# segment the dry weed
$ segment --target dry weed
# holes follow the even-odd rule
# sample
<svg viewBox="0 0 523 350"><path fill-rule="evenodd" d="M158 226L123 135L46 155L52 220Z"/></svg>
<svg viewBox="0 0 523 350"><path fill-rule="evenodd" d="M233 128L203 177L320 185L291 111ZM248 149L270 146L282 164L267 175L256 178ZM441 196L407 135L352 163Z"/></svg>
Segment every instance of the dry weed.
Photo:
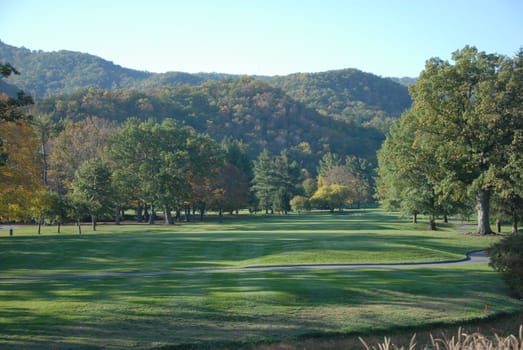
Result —
<svg viewBox="0 0 523 350"><path fill-rule="evenodd" d="M478 332L469 334L465 333L462 328L459 328L457 334L449 338L444 334L439 338L435 338L430 334L430 345L426 345L419 350L523 350L523 325L520 325L518 337L511 335L504 337L500 337L496 333L492 339ZM416 350L416 334L411 339L408 347L400 346L391 343L391 338L385 337L383 343L379 343L375 346L370 347L361 337L359 339L366 350Z"/></svg>

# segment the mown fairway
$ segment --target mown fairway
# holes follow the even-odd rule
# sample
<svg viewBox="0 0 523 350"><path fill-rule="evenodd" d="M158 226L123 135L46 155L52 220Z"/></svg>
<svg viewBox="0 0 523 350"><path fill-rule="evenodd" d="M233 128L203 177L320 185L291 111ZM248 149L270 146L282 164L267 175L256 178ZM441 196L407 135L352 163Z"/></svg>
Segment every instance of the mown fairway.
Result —
<svg viewBox="0 0 523 350"><path fill-rule="evenodd" d="M41 236L35 236L36 228L15 229L14 238L2 230L0 240L0 318L0 348L74 348L146 348L193 343L220 344L231 341L247 342L279 339L326 332L368 332L404 327L485 317L483 305L488 304L490 314L515 311L521 307L521 303L510 297L497 275L485 264L465 266L410 269L372 269L335 271L222 272L212 273L193 271L163 276L23 281L4 280L19 277L69 275L112 272L220 269L258 265L327 263L376 263L450 260L462 258L466 251L487 247L496 238L465 235L450 226L436 232L425 231L425 224L413 225L393 215L377 211L356 211L343 215L316 214L267 217L247 217L171 226L125 225L101 225L95 234L84 227L84 236L77 235L74 227L67 227L57 236L53 227L47 227Z"/></svg>

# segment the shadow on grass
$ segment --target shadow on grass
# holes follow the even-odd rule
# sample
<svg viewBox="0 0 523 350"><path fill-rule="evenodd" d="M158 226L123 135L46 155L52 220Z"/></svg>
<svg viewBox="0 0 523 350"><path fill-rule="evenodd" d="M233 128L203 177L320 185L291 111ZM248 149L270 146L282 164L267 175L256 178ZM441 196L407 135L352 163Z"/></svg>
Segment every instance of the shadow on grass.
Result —
<svg viewBox="0 0 523 350"><path fill-rule="evenodd" d="M1 258L3 277L45 276L63 274L77 274L139 271L143 272L168 271L184 269L213 269L265 264L357 263L376 263L434 261L460 258L468 249L453 245L451 241L439 237L399 233L387 236L371 233L345 233L302 234L291 232L274 234L266 231L256 232L249 231L241 233L215 232L207 233L197 232L185 233L179 232L173 233L157 232L118 234L95 234L79 236L39 237L20 237L13 240L0 240L0 249L4 252Z"/></svg>
<svg viewBox="0 0 523 350"><path fill-rule="evenodd" d="M0 283L0 342L7 348L49 348L51 343L58 342L61 348L105 347L118 349L183 344L233 342L271 340L310 334L365 332L374 329L423 324L441 320L481 317L484 303L489 303L493 312L512 310L520 304L509 300L496 274L486 269L447 269L278 272L210 273L140 277ZM323 262L340 263L353 261L335 261L337 253L344 259L367 259L370 251L373 263L431 254L440 258L450 253L464 253L466 249L443 237L402 231L411 226L379 211L360 213L262 217L224 219L223 223L208 223L168 226L134 225L99 229L114 229L116 233L90 233L82 235L4 237L0 239L0 276L43 275L137 271L166 271L178 269L203 269L241 266L256 259L277 257L284 263L296 254L307 252L306 257L318 255ZM393 235L381 235L383 230L392 230Z"/></svg>
<svg viewBox="0 0 523 350"><path fill-rule="evenodd" d="M61 347L82 348L89 346L113 348L146 347L188 344L210 344L270 341L313 334L368 334L375 331L484 317L483 306L488 304L492 313L511 312L521 307L521 303L509 298L497 275L488 269L455 268L449 269L330 271L242 273L223 273L131 278L48 281L14 284L0 283L0 302L2 309L0 336L11 342L26 341L25 348L38 348L51 339L58 341Z"/></svg>

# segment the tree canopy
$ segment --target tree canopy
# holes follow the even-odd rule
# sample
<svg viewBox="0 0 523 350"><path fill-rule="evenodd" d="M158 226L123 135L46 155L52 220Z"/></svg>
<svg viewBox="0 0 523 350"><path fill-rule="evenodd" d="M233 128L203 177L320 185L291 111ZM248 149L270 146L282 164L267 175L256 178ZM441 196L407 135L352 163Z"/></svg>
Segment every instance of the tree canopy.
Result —
<svg viewBox="0 0 523 350"><path fill-rule="evenodd" d="M426 198L441 207L440 211L457 210L454 202L460 202L462 207L467 205L471 197L475 198L478 220L477 232L481 234L493 233L490 224L490 207L492 192L504 197L520 195L513 179L509 180L507 169L511 175L520 174L522 169L516 166L521 162L522 148L521 137L523 130L522 106L523 86L521 81L522 51L513 58L482 52L473 47L466 47L452 54L454 64L435 58L428 60L419 80L410 89L414 101L412 110L402 116L401 129L393 129L385 142L380 161L381 184L389 189L382 195L390 201L392 196L398 196L397 200L414 204L409 195L415 190L424 190L429 196L415 194L412 199ZM424 210L425 205L416 203L417 210ZM508 187L512 190L503 192Z"/></svg>

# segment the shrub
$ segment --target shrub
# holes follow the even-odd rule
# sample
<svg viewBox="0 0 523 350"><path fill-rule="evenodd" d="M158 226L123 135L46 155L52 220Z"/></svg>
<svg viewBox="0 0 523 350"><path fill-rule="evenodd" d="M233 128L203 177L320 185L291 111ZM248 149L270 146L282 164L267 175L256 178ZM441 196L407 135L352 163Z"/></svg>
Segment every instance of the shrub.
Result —
<svg viewBox="0 0 523 350"><path fill-rule="evenodd" d="M507 236L498 242L492 245L488 250L491 261L489 265L499 272L500 272L502 277L512 291L516 293L519 297L523 297L523 235L518 233Z"/></svg>
<svg viewBox="0 0 523 350"><path fill-rule="evenodd" d="M293 197L290 202L291 207L293 211L299 212L304 211L310 211L311 209L310 201L306 198L298 195L298 196Z"/></svg>

